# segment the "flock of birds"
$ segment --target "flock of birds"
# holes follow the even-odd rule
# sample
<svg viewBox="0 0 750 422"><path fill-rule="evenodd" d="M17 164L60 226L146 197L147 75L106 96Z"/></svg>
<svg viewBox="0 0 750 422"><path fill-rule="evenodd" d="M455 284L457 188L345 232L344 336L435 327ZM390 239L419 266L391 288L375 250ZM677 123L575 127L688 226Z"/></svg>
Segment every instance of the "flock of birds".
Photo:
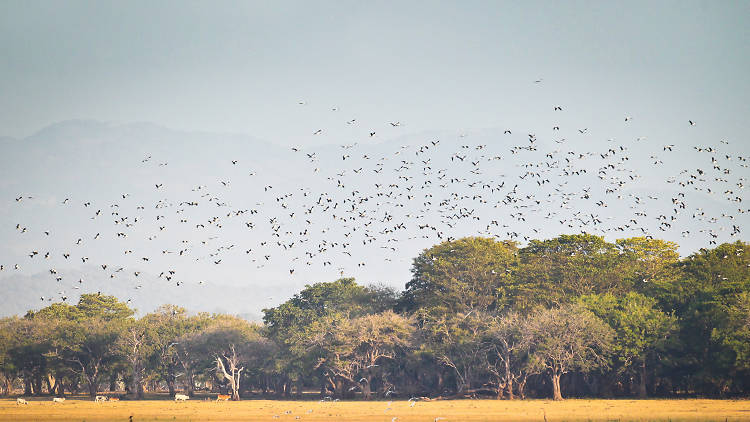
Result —
<svg viewBox="0 0 750 422"><path fill-rule="evenodd" d="M258 191L240 204L227 198L235 180L208 180L170 198L164 181L154 180L150 188L162 198L150 203L124 191L107 200L82 199L79 192L64 193L57 207L80 207L87 221L107 220L112 223L75 236L59 251L41 243L27 252L25 260L0 264L0 272L14 271L29 266L49 273L50 280L77 290L85 287L85 279L67 280L63 267L97 266L101 278L115 279L127 273L137 291L146 283L161 280L177 288L187 282L202 284L181 264L189 262L214 269L241 261L258 269L274 264L292 278L314 266L340 274L370 266L381 268L433 244L463 236L477 235L523 242L546 235L585 232L613 238L631 236L701 238L706 246L739 237L744 216L743 199L749 157L733 153L727 140L696 146L651 143L641 136L622 142L595 139L587 127L566 128L555 122L543 133L519 133L508 127L490 143L486 137L463 132L450 139L429 138L418 144L378 144L381 149L393 146L385 154L372 146L381 129L364 128L359 142L324 148L293 147L288 151L287 164L304 173L304 178L284 183L281 169L264 180L258 171L243 167L246 157L227 157L224 164ZM55 237L55 216L50 214L47 227L31 227L23 221L12 222L19 237L42 232L41 239ZM125 245L121 256L88 258L105 248L99 242ZM168 168L170 159L148 155L132 165ZM69 300L65 289L40 295L41 301ZM14 206L21 207L36 200L33 192L13 197ZM383 123L388 130L399 130L406 125L396 121ZM309 136L326 137L326 128L313 128ZM359 123L355 117L340 121L351 128ZM550 105L554 113L565 114L565 106ZM632 125L633 118L625 115L622 125ZM685 119L684 126L693 128L696 121ZM402 248L403 244L418 244L418 248ZM660 171L667 177L656 181Z"/></svg>

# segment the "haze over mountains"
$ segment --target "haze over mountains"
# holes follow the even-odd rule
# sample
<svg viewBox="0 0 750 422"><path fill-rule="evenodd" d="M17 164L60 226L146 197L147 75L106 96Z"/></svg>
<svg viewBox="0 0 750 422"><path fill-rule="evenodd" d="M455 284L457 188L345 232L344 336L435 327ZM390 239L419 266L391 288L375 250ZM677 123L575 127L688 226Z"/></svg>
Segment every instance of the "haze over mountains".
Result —
<svg viewBox="0 0 750 422"><path fill-rule="evenodd" d="M0 314L5 316L45 306L52 300L76 301L79 293L100 291L127 300L143 314L164 303L176 303L191 310L239 313L256 320L262 308L284 301L305 284L353 275L360 283L382 283L401 289L408 279L411 260L425 248L449 238L481 235L525 242L584 231L610 239L647 235L678 242L683 255L720 242L737 240L748 221L747 205L742 202L746 182L748 145L686 121L669 121L656 139L642 132L638 120L615 116L608 122L576 123L551 106L536 128L504 127L471 130L409 133L408 122L387 122L365 126L343 114L334 120L348 133L333 135L328 127L310 129L310 144L290 147L244 135L182 132L147 123L119 124L75 120L51 125L24 139L1 138L0 176L0 282L9 294L0 299Z"/></svg>

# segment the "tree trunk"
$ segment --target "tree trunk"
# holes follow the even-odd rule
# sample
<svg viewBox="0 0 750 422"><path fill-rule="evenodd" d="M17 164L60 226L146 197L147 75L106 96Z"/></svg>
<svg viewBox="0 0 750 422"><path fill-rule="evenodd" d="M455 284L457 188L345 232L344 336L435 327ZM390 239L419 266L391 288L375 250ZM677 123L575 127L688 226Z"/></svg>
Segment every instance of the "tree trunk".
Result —
<svg viewBox="0 0 750 422"><path fill-rule="evenodd" d="M132 390L135 394L135 398L138 400L142 400L144 396L144 391L141 370L139 361L133 361L133 376L132 381L133 385Z"/></svg>
<svg viewBox="0 0 750 422"><path fill-rule="evenodd" d="M296 395L298 398L302 398L303 394L303 380L301 376L299 376L296 381Z"/></svg>
<svg viewBox="0 0 750 422"><path fill-rule="evenodd" d="M456 382L457 394L464 394L468 392L471 387L472 381L471 377L471 373L469 369L466 369L463 377L458 376L458 371L456 371Z"/></svg>
<svg viewBox="0 0 750 422"><path fill-rule="evenodd" d="M529 376L524 374L518 384L518 394L522 400L525 400L525 387Z"/></svg>
<svg viewBox="0 0 750 422"><path fill-rule="evenodd" d="M28 396L32 395L31 380L30 374L26 369L23 373L24 391L24 396Z"/></svg>
<svg viewBox="0 0 750 422"><path fill-rule="evenodd" d="M560 384L560 380L561 374L556 371L553 371L552 375L553 393L553 400L558 401L564 400L561 394Z"/></svg>
<svg viewBox="0 0 750 422"><path fill-rule="evenodd" d="M225 379L229 381L230 387L232 391L232 401L239 401L240 399L239 393L240 387L241 372L245 369L242 367L238 368L238 358L233 345L231 347L231 357L223 354L223 359L221 356L216 356L217 371L220 369ZM225 367L224 358L228 363ZM229 366L227 371L227 366Z"/></svg>
<svg viewBox="0 0 750 422"><path fill-rule="evenodd" d="M194 394L195 387L195 383L194 376L191 370L187 370L185 373L186 384L186 388L188 395L192 397Z"/></svg>
<svg viewBox="0 0 750 422"><path fill-rule="evenodd" d="M112 374L110 378L109 389L110 392L113 392L117 390L117 386L116 384L117 378L117 374Z"/></svg>
<svg viewBox="0 0 750 422"><path fill-rule="evenodd" d="M341 399L345 398L343 396L344 385L343 380L337 377L335 381L334 394L335 398Z"/></svg>
<svg viewBox="0 0 750 422"><path fill-rule="evenodd" d="M509 400L514 400L513 385L513 377L511 373L510 366L510 355L505 360L505 378L507 395Z"/></svg>
<svg viewBox="0 0 750 422"><path fill-rule="evenodd" d="M170 397L174 397L176 393L175 382L174 378L170 376L166 380L169 392Z"/></svg>
<svg viewBox="0 0 750 422"><path fill-rule="evenodd" d="M368 374L365 378L365 383L362 387L363 396L364 400L370 400L371 398L371 378L373 377Z"/></svg>
<svg viewBox="0 0 750 422"><path fill-rule="evenodd" d="M56 384L57 386L57 380L50 372L45 379L47 386L47 390L49 395L54 395Z"/></svg>
<svg viewBox="0 0 750 422"><path fill-rule="evenodd" d="M503 399L506 386L506 383L503 383L502 380L496 377L497 386L496 393L496 399L499 400Z"/></svg>
<svg viewBox="0 0 750 422"><path fill-rule="evenodd" d="M3 391L3 395L6 396L10 395L12 393L13 385L13 379L14 378L7 374L4 376Z"/></svg>
<svg viewBox="0 0 750 422"><path fill-rule="evenodd" d="M43 380L41 374L42 373L36 373L34 376L34 390L36 396L42 395L42 390Z"/></svg>
<svg viewBox="0 0 750 422"><path fill-rule="evenodd" d="M644 358L641 363L640 374L640 378L639 389L638 394L639 398L646 398L647 396L646 383L646 363Z"/></svg>
<svg viewBox="0 0 750 422"><path fill-rule="evenodd" d="M98 383L95 377L88 377L88 385L89 393L90 397L96 397L98 388Z"/></svg>

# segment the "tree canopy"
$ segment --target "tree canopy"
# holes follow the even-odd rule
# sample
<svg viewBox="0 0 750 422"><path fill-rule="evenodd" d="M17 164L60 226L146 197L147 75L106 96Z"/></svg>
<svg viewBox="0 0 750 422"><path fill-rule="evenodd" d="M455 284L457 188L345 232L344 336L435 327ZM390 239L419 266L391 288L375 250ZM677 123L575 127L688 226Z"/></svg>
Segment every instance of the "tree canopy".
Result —
<svg viewBox="0 0 750 422"><path fill-rule="evenodd" d="M164 389L173 395L183 391L191 396L208 390L229 395L234 401L252 395L285 397L315 390L324 398L443 396L506 398L584 396L736 396L750 393L750 261L746 242L727 243L680 258L675 243L643 237L620 239L613 243L585 233L531 241L523 248L515 242L473 237L446 241L427 249L413 259L412 276L401 293L382 284L363 286L350 277L310 284L278 306L263 310L263 323L250 322L232 315L197 313L168 304L141 316L115 297L85 293L76 304L54 303L20 317L0 318L0 379L3 395L22 387L24 395L81 392L96 395L106 383L113 389L119 383L133 399L143 399L145 392Z"/></svg>

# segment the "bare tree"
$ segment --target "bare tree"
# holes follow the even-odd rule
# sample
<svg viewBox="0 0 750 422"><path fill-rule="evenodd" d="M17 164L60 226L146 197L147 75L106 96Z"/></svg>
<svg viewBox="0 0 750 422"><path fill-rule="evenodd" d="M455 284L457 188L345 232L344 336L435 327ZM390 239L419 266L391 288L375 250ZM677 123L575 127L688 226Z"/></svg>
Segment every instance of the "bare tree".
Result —
<svg viewBox="0 0 750 422"><path fill-rule="evenodd" d="M239 392L240 386L240 377L242 372L245 368L240 366L241 359L237 352L234 344L230 344L227 352L216 354L215 358L217 366L217 370L229 383L232 393L232 400L240 400Z"/></svg>
<svg viewBox="0 0 750 422"><path fill-rule="evenodd" d="M126 329L120 340L126 358L131 367L132 375L132 387L137 399L143 399L144 395L143 381L144 369L144 350L146 347L146 330L143 322L133 322Z"/></svg>

